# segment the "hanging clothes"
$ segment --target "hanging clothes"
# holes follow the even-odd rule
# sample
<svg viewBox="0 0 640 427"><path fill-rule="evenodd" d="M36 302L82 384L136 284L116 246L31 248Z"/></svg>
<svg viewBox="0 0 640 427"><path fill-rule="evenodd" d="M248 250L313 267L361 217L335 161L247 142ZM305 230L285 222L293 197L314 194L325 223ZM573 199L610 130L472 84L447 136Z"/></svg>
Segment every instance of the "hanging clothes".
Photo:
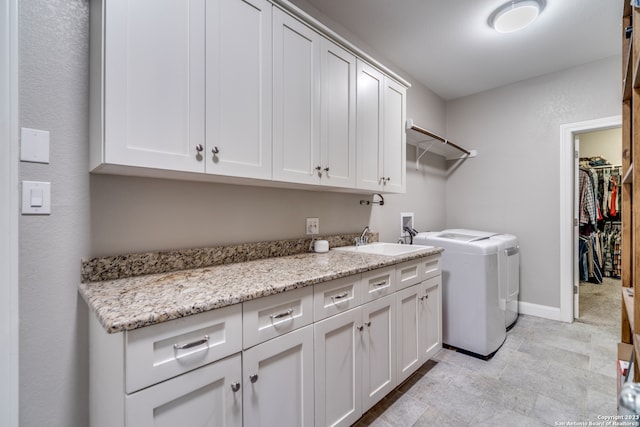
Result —
<svg viewBox="0 0 640 427"><path fill-rule="evenodd" d="M611 175L611 194L609 206L609 215L613 217L618 216L618 193L617 178L615 175Z"/></svg>
<svg viewBox="0 0 640 427"><path fill-rule="evenodd" d="M579 173L579 221L580 229L578 263L580 280L598 284L602 283L603 277L620 277L621 227L619 220L621 202L620 179L620 167L608 166L606 160L599 158L591 158L581 162Z"/></svg>
<svg viewBox="0 0 640 427"><path fill-rule="evenodd" d="M579 208L580 210L579 221L581 225L586 225L590 224L597 225L597 214L595 193L593 180L589 171L584 169L579 169Z"/></svg>

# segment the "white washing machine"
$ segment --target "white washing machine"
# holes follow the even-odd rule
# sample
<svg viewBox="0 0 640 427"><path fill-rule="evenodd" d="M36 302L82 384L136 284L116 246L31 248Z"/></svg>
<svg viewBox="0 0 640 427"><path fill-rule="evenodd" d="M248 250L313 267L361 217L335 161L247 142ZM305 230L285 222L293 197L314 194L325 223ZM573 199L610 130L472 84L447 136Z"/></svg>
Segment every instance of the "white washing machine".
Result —
<svg viewBox="0 0 640 427"><path fill-rule="evenodd" d="M511 329L516 323L518 315L518 304L520 283L519 270L520 259L519 252L519 244L516 236L507 234L499 234L491 232L463 229L450 229L442 231L445 233L454 233L492 239L500 242L498 257L498 262L499 304L501 309L505 311L505 326L507 331Z"/></svg>
<svg viewBox="0 0 640 427"><path fill-rule="evenodd" d="M446 230L442 232L419 232L414 238L414 244L438 246L445 248L442 254L443 312L443 343L484 359L491 358L503 343L506 337L505 320L505 312L499 305L499 290L498 277L499 273L498 254L502 243L487 236L478 236L467 233L459 232L465 230Z"/></svg>
<svg viewBox="0 0 640 427"><path fill-rule="evenodd" d="M520 258L519 252L520 248L516 236L507 234L496 234L489 239L501 242L498 259L500 291L500 302L501 308L505 310L505 325L508 332L516 323L518 316L518 306L520 282L519 270Z"/></svg>

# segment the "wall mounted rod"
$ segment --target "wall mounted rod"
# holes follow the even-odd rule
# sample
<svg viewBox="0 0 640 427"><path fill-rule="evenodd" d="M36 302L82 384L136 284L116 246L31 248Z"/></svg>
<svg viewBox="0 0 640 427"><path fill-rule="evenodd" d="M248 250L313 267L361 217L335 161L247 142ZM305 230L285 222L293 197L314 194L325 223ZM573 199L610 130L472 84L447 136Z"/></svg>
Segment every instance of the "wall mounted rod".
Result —
<svg viewBox="0 0 640 427"><path fill-rule="evenodd" d="M445 144L449 145L458 150L468 155L472 154L471 152L461 147L456 144L429 131L413 124L412 123L411 129L418 132L430 137L438 140Z"/></svg>

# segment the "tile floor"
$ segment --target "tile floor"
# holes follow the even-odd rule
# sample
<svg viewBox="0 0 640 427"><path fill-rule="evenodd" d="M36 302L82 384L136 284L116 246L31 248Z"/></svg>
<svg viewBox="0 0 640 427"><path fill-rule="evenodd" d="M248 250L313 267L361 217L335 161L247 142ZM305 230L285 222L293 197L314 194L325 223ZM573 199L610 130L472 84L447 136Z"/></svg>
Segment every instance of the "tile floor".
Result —
<svg viewBox="0 0 640 427"><path fill-rule="evenodd" d="M616 415L616 367L618 334L613 329L576 322L570 324L521 315L516 325L508 334L504 345L490 361L484 361L450 350L442 349L433 359L422 366L416 374L365 414L355 425L387 427L410 426L553 426L557 423L598 421L598 415Z"/></svg>

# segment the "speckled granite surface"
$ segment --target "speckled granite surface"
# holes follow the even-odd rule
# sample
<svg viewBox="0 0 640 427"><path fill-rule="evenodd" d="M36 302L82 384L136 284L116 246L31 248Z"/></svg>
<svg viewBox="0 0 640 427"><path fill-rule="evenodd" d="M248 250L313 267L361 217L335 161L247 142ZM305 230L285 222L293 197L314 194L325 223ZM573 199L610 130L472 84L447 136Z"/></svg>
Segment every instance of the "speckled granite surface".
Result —
<svg viewBox="0 0 640 427"><path fill-rule="evenodd" d="M304 253L309 252L310 238L252 243L206 248L188 249L160 252L139 253L97 258L82 261L81 272L81 282L89 282L119 279L129 277L221 265ZM352 245L357 234L338 235L318 237L329 241L330 248ZM369 242L378 242L378 233L369 233Z"/></svg>
<svg viewBox="0 0 640 427"><path fill-rule="evenodd" d="M399 263L409 260L440 253L442 248L429 248L408 255L396 256L368 255L333 251L323 254L308 253L187 270L96 282L82 283L79 288L80 293L108 333L113 333L134 329L290 290Z"/></svg>

